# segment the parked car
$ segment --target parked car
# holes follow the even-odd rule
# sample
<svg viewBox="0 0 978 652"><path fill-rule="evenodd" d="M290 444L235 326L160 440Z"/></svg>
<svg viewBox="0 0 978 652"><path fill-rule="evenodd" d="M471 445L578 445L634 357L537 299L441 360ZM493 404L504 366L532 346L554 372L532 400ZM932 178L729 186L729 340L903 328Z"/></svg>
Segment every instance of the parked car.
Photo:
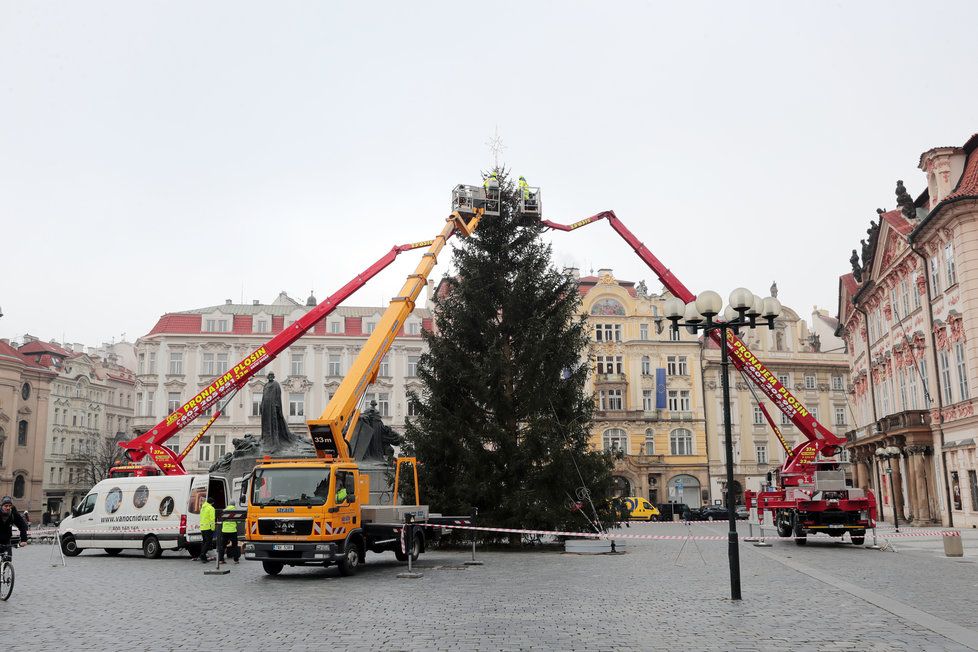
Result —
<svg viewBox="0 0 978 652"><path fill-rule="evenodd" d="M689 506L683 503L662 503L657 506L660 513L659 520L666 521L670 521L674 520L673 516L676 515L682 520L684 513L689 513L692 517L692 510L690 510Z"/></svg>
<svg viewBox="0 0 978 652"><path fill-rule="evenodd" d="M704 520L709 521L720 520L724 520L728 519L728 511L726 507L722 505L708 505L697 510L697 514L695 516L695 520Z"/></svg>
<svg viewBox="0 0 978 652"><path fill-rule="evenodd" d="M736 508L736 516L738 520L747 520L749 517L749 511L746 506L742 505L738 505Z"/></svg>

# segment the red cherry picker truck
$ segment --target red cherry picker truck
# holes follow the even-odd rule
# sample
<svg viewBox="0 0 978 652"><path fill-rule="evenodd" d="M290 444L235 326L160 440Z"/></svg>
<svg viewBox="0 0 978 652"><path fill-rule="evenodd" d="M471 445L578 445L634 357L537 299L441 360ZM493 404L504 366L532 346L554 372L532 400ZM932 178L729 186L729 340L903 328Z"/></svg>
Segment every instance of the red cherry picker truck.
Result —
<svg viewBox="0 0 978 652"><path fill-rule="evenodd" d="M824 427L755 355L737 335L729 330L726 343L716 331L710 333L718 346L726 346L732 363L749 381L758 387L792 422L806 438L794 447L789 445L762 402L758 404L786 453L784 464L772 476L772 488L758 493L747 491L745 497L748 508L755 507L762 524L767 513L781 537L793 536L797 545L805 545L808 533L822 533L839 538L848 532L854 545L863 545L867 529L875 528L877 510L875 497L870 491L847 486L844 469L839 459L845 440ZM541 219L542 224L551 229L568 232L605 219L655 274L670 293L686 305L696 298L611 211L605 211L568 225Z"/></svg>

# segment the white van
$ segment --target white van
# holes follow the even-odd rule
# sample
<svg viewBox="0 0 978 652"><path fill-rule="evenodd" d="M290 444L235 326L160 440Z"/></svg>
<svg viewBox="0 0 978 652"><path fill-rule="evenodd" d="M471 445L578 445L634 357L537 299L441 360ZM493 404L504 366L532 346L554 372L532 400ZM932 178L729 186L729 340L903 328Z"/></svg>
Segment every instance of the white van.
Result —
<svg viewBox="0 0 978 652"><path fill-rule="evenodd" d="M176 476L120 477L100 481L73 510L71 516L62 521L59 528L62 550L67 556L76 556L85 548L101 548L111 555L117 555L124 549L142 549L144 556L153 559L159 558L164 550L187 550L193 558L199 554L201 538L199 526L200 507L209 496L213 496L216 510L223 509L227 503L227 481L223 478L205 475L182 475Z"/></svg>

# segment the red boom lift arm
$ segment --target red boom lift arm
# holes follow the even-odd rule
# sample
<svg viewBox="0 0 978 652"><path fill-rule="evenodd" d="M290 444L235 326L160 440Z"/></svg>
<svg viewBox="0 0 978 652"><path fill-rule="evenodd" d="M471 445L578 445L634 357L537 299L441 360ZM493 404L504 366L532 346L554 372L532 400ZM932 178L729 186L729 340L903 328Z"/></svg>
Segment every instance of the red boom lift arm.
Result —
<svg viewBox="0 0 978 652"><path fill-rule="evenodd" d="M736 335L729 331L726 344L730 358L737 369L742 372L769 397L782 412L787 415L808 440L796 446L787 457L783 467L783 473L793 473L798 465L814 461L817 453L831 457L838 453L845 441L824 427L755 355L748 348ZM613 211L604 211L595 215L568 225L542 220L542 224L552 229L563 231L572 231L583 226L605 219L657 276L667 290L686 304L695 299L695 295L660 261L649 250L617 217ZM715 342L722 346L718 332L714 330L711 335Z"/></svg>
<svg viewBox="0 0 978 652"><path fill-rule="evenodd" d="M138 462L148 455L165 475L183 475L187 473L183 465L186 456L207 430L221 414L221 410L217 410L184 450L178 454L162 445L220 400L231 396L247 383L250 378L314 326L319 321L334 311L341 303L394 261L401 252L428 246L434 241L428 240L395 246L365 270L298 320L285 328L280 333L251 353L224 374L214 379L209 385L147 432L129 441L118 443L129 459Z"/></svg>

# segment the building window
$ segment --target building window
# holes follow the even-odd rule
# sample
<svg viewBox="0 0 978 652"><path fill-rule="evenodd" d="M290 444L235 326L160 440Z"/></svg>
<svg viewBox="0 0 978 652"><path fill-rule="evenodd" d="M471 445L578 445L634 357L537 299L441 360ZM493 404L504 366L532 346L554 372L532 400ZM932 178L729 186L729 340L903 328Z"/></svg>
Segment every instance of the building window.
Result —
<svg viewBox="0 0 978 652"><path fill-rule="evenodd" d="M833 375L831 380L832 386L833 391L841 391L844 389L843 380L842 376L838 375Z"/></svg>
<svg viewBox="0 0 978 652"><path fill-rule="evenodd" d="M364 322L364 333L369 335L373 333L376 326L376 322Z"/></svg>
<svg viewBox="0 0 978 652"><path fill-rule="evenodd" d="M667 375L673 375L684 376L688 375L687 356L667 356Z"/></svg>
<svg viewBox="0 0 978 652"><path fill-rule="evenodd" d="M328 376L338 376L342 375L341 358L339 354L328 354Z"/></svg>
<svg viewBox="0 0 978 652"><path fill-rule="evenodd" d="M908 409L918 410L917 376L917 368L915 364L914 369L907 369L906 372L907 376L908 394L909 400Z"/></svg>
<svg viewBox="0 0 978 652"><path fill-rule="evenodd" d="M169 352L168 374L178 375L183 374L182 368L183 362L183 352Z"/></svg>
<svg viewBox="0 0 978 652"><path fill-rule="evenodd" d="M809 408L809 411L812 417L817 421L819 420L819 414L817 405Z"/></svg>
<svg viewBox="0 0 978 652"><path fill-rule="evenodd" d="M291 363L290 370L291 375L296 376L300 376L304 375L304 353L292 353L290 358Z"/></svg>
<svg viewBox="0 0 978 652"><path fill-rule="evenodd" d="M28 421L24 420L20 420L18 423L17 446L27 446Z"/></svg>
<svg viewBox="0 0 978 652"><path fill-rule="evenodd" d="M293 417L300 417L304 416L304 393L289 393L289 415Z"/></svg>
<svg viewBox="0 0 978 652"><path fill-rule="evenodd" d="M595 324L595 337L596 341L621 341L621 324Z"/></svg>
<svg viewBox="0 0 978 652"><path fill-rule="evenodd" d="M972 510L973 511L978 511L978 473L974 470L970 470L968 471Z"/></svg>
<svg viewBox="0 0 978 652"><path fill-rule="evenodd" d="M954 346L958 380L960 400L965 400L970 397L968 384L967 371L963 343L959 342Z"/></svg>
<svg viewBox="0 0 978 652"><path fill-rule="evenodd" d="M255 318L253 324L253 331L256 333L270 333L270 322L268 319L260 318Z"/></svg>
<svg viewBox="0 0 978 652"><path fill-rule="evenodd" d="M812 390L816 389L816 375L807 375L806 373L804 382L806 390Z"/></svg>
<svg viewBox="0 0 978 652"><path fill-rule="evenodd" d="M418 415L419 411L419 407L417 403L409 398L407 404L407 416L412 417Z"/></svg>
<svg viewBox="0 0 978 652"><path fill-rule="evenodd" d="M253 393L251 397L251 416L255 417L260 416L260 408L262 396L260 393Z"/></svg>
<svg viewBox="0 0 978 652"><path fill-rule="evenodd" d="M157 355L155 351L149 353L148 362L148 373L152 374L156 374L156 363Z"/></svg>
<svg viewBox="0 0 978 652"><path fill-rule="evenodd" d="M390 406L389 393L378 393L376 398L377 402L377 410L382 417L386 417L390 416Z"/></svg>
<svg viewBox="0 0 978 652"><path fill-rule="evenodd" d="M787 388L790 388L790 374L778 374L778 379L781 384L782 385Z"/></svg>
<svg viewBox="0 0 978 652"><path fill-rule="evenodd" d="M754 404L752 409L753 423L755 425L764 425L764 417L763 412L759 404Z"/></svg>
<svg viewBox="0 0 978 652"><path fill-rule="evenodd" d="M197 442L197 459L201 462L209 462L211 459L211 438L209 435L205 435Z"/></svg>
<svg viewBox="0 0 978 652"><path fill-rule="evenodd" d="M223 318L221 319L206 319L204 331L207 332L215 332L222 333L231 331L229 326L230 324L229 319Z"/></svg>
<svg viewBox="0 0 978 652"><path fill-rule="evenodd" d="M962 503L959 479L959 475L957 471L951 471L951 486L953 509L958 510L962 510Z"/></svg>
<svg viewBox="0 0 978 652"><path fill-rule="evenodd" d="M956 282L956 276L953 246L949 241L944 248L945 267L947 287L953 286Z"/></svg>
<svg viewBox="0 0 978 652"><path fill-rule="evenodd" d="M642 356L641 361L641 375L651 375L651 362L649 356Z"/></svg>
<svg viewBox="0 0 978 652"><path fill-rule="evenodd" d="M953 403L953 392L951 384L951 380L950 363L948 351L943 350L938 352L939 370L940 376L943 387L944 400L947 405Z"/></svg>
<svg viewBox="0 0 978 652"><path fill-rule="evenodd" d="M603 450L606 452L616 452L620 451L627 455L628 453L628 439L625 431L618 428L613 428L604 432L603 437Z"/></svg>
<svg viewBox="0 0 978 652"><path fill-rule="evenodd" d="M758 464L768 464L768 459L767 454L766 445L755 445L756 456L756 460Z"/></svg>
<svg viewBox="0 0 978 652"><path fill-rule="evenodd" d="M917 289L917 280L922 272L918 272L913 273L913 281L911 286L911 290L913 301L914 308L920 308L921 304L920 292Z"/></svg>
<svg viewBox="0 0 978 652"><path fill-rule="evenodd" d="M213 454L214 460L219 460L226 454L226 435L214 436Z"/></svg>
<svg viewBox="0 0 978 652"><path fill-rule="evenodd" d="M907 381L907 370L902 368L898 372L898 379L900 400L900 404L904 410L909 409L907 398L907 389L906 385Z"/></svg>
<svg viewBox="0 0 978 652"><path fill-rule="evenodd" d="M623 374L623 356L597 356L597 374Z"/></svg>
<svg viewBox="0 0 978 652"><path fill-rule="evenodd" d="M390 377L390 369L389 356L385 355L381 362L379 366L379 377Z"/></svg>
<svg viewBox="0 0 978 652"><path fill-rule="evenodd" d="M332 334L341 334L343 331L343 322L339 320L333 320L329 322L329 332Z"/></svg>
<svg viewBox="0 0 978 652"><path fill-rule="evenodd" d="M177 410L180 406L181 401L179 392L168 392L167 397L167 410L168 414L171 414Z"/></svg>
<svg viewBox="0 0 978 652"><path fill-rule="evenodd" d="M649 331L648 324L639 324L640 333L640 337L639 339L644 341L649 339Z"/></svg>
<svg viewBox="0 0 978 652"><path fill-rule="evenodd" d="M835 415L835 426L843 426L847 425L846 420L846 414L845 407L836 405L834 409Z"/></svg>
<svg viewBox="0 0 978 652"><path fill-rule="evenodd" d="M653 391L651 390L643 390L642 394L643 402L643 411L649 412L653 410L654 406Z"/></svg>
<svg viewBox="0 0 978 652"><path fill-rule="evenodd" d="M904 316L909 315L911 308L911 301L910 297L911 293L911 285L909 277L904 277L900 283L900 293L902 309L902 313Z"/></svg>
<svg viewBox="0 0 978 652"><path fill-rule="evenodd" d="M407 377L416 377L417 375L418 367L420 356L407 356Z"/></svg>
<svg viewBox="0 0 978 652"><path fill-rule="evenodd" d="M654 433L652 429L646 429L645 434L645 454L650 456L655 454L654 437Z"/></svg>
<svg viewBox="0 0 978 652"><path fill-rule="evenodd" d="M15 477L13 489L13 498L24 498L26 494L26 477L22 474L20 474Z"/></svg>
<svg viewBox="0 0 978 652"><path fill-rule="evenodd" d="M690 394L689 390L669 390L668 395L668 406L671 411L690 411Z"/></svg>
<svg viewBox="0 0 978 652"><path fill-rule="evenodd" d="M145 353L139 353L137 361L137 374L141 374L145 373ZM76 396L78 396L78 393L76 389Z"/></svg>
<svg viewBox="0 0 978 652"><path fill-rule="evenodd" d="M939 262L937 256L935 256L930 258L930 269L931 287L935 293L939 291L940 285L939 280Z"/></svg>
<svg viewBox="0 0 978 652"><path fill-rule="evenodd" d="M680 330L678 329L670 328L668 329L669 333L669 337L670 341L681 341Z"/></svg>
<svg viewBox="0 0 978 652"><path fill-rule="evenodd" d="M412 321L407 324L407 331L406 331L408 335L418 335L420 332L420 325L417 321Z"/></svg>
<svg viewBox="0 0 978 652"><path fill-rule="evenodd" d="M693 439L691 430L683 428L673 430L670 434L670 450L672 455L693 455Z"/></svg>
<svg viewBox="0 0 978 652"><path fill-rule="evenodd" d="M789 426L793 425L793 423L790 418L786 413L782 412L781 415L781 425L784 426Z"/></svg>
<svg viewBox="0 0 978 652"><path fill-rule="evenodd" d="M622 389L610 389L608 390L601 390L599 394L601 410L623 410L622 399Z"/></svg>

